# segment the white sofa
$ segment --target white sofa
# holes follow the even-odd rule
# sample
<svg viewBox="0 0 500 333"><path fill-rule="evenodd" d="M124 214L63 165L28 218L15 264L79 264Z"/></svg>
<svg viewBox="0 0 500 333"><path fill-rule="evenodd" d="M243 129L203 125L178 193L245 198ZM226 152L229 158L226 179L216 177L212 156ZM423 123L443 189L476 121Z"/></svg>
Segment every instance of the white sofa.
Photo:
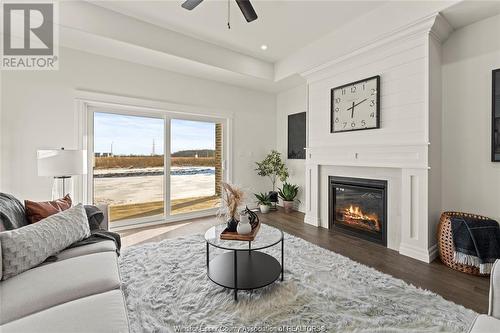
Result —
<svg viewBox="0 0 500 333"><path fill-rule="evenodd" d="M490 279L489 308L488 315L483 314L478 316L473 323L469 332L472 333L491 333L500 332L500 260L497 260L493 266L491 273Z"/></svg>
<svg viewBox="0 0 500 333"><path fill-rule="evenodd" d="M58 254L58 261L50 263L45 263L4 281L0 281L0 333L23 332L63 332L67 333L78 332L128 332L129 328L125 302L122 292L115 243L110 240L74 248L67 249Z"/></svg>

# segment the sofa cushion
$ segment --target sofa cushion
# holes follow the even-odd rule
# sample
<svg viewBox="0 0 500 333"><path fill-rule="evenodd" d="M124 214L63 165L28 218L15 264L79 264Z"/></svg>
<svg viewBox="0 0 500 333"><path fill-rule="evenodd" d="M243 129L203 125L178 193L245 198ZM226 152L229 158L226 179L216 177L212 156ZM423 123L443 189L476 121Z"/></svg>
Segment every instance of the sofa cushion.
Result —
<svg viewBox="0 0 500 333"><path fill-rule="evenodd" d="M25 200L24 204L27 216L29 223L34 223L53 215L68 209L71 207L72 203L71 196L68 194L62 198L51 201L39 202Z"/></svg>
<svg viewBox="0 0 500 333"><path fill-rule="evenodd" d="M90 244L66 249L61 252L57 255L57 260L63 260L89 254L104 252L116 252L116 246L114 242L110 240L106 240Z"/></svg>
<svg viewBox="0 0 500 333"><path fill-rule="evenodd" d="M487 333L498 332L500 327L500 320L490 316L484 315L479 315L476 319L470 331L468 332L473 333Z"/></svg>
<svg viewBox="0 0 500 333"><path fill-rule="evenodd" d="M58 332L65 333L73 333L80 332L84 333L93 332L128 332L129 330L125 304L120 290L115 290L83 298L56 306L51 308L11 322L0 327L0 332L5 333L9 333L20 332L18 333L41 332L54 333Z"/></svg>
<svg viewBox="0 0 500 333"><path fill-rule="evenodd" d="M115 252L104 252L81 256L37 267L0 283L0 324L6 323L45 309L57 305L80 298L120 288L120 282L117 258Z"/></svg>
<svg viewBox="0 0 500 333"><path fill-rule="evenodd" d="M28 220L27 220L24 207L21 202L11 195L3 193L0 193L0 232L7 230L12 230L24 226L28 224Z"/></svg>
<svg viewBox="0 0 500 333"><path fill-rule="evenodd" d="M21 228L0 233L0 243L2 247L3 274L2 279L5 280L36 266L45 261L48 257L61 251L74 243L90 236L90 232L85 211L82 205L79 205L57 214L51 216L37 223L28 225Z"/></svg>

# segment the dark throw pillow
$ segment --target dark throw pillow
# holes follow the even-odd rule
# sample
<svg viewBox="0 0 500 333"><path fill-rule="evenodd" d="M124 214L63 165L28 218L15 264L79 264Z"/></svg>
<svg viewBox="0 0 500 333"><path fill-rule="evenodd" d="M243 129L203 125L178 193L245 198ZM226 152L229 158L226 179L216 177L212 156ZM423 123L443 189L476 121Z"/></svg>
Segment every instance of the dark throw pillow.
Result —
<svg viewBox="0 0 500 333"><path fill-rule="evenodd" d="M89 225L90 230L96 230L101 229L101 224L104 219L104 214L100 209L95 206L91 205L84 205Z"/></svg>
<svg viewBox="0 0 500 333"><path fill-rule="evenodd" d="M20 201L11 195L3 193L0 193L0 231L11 230L19 228L24 226L28 224L28 220L26 216L25 208Z"/></svg>
<svg viewBox="0 0 500 333"><path fill-rule="evenodd" d="M28 220L31 224L39 221L57 213L61 212L70 208L72 204L71 196L68 194L63 198L52 201L41 202L37 202L25 200L25 207L26 215Z"/></svg>

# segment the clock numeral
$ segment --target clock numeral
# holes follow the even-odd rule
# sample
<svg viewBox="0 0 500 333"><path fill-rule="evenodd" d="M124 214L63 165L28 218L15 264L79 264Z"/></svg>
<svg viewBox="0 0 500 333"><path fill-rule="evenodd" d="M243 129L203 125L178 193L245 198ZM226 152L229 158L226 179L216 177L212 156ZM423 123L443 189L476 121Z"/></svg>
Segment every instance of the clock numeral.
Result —
<svg viewBox="0 0 500 333"><path fill-rule="evenodd" d="M365 90L366 81L365 83L364 81L363 86L363 90Z"/></svg>
<svg viewBox="0 0 500 333"><path fill-rule="evenodd" d="M342 90L342 95L345 95L346 91L346 90L344 87Z"/></svg>
<svg viewBox="0 0 500 333"><path fill-rule="evenodd" d="M347 124L347 122L343 122L343 128L346 128Z"/></svg>
<svg viewBox="0 0 500 333"><path fill-rule="evenodd" d="M373 100L371 100L370 103L370 107L373 107L375 105L375 101Z"/></svg>
<svg viewBox="0 0 500 333"><path fill-rule="evenodd" d="M370 117L374 118L375 117L375 113L373 111L371 114L370 112Z"/></svg>
<svg viewBox="0 0 500 333"><path fill-rule="evenodd" d="M338 108L339 107L335 108L335 112L339 112L341 110Z"/></svg>
<svg viewBox="0 0 500 333"><path fill-rule="evenodd" d="M351 93L355 93L356 91L356 86L352 86L351 89Z"/></svg>
<svg viewBox="0 0 500 333"><path fill-rule="evenodd" d="M376 91L376 89L372 88L371 90L371 94L372 96L375 95Z"/></svg>
<svg viewBox="0 0 500 333"><path fill-rule="evenodd" d="M356 123L354 122L352 122L351 125L352 128L356 127Z"/></svg>
<svg viewBox="0 0 500 333"><path fill-rule="evenodd" d="M338 123L339 122L339 118L335 118L335 123Z"/></svg>
<svg viewBox="0 0 500 333"><path fill-rule="evenodd" d="M340 98L336 98L335 101L336 103L340 103L341 99Z"/></svg>
<svg viewBox="0 0 500 333"><path fill-rule="evenodd" d="M366 127L366 122L367 121L363 120L362 119L361 124L363 127Z"/></svg>

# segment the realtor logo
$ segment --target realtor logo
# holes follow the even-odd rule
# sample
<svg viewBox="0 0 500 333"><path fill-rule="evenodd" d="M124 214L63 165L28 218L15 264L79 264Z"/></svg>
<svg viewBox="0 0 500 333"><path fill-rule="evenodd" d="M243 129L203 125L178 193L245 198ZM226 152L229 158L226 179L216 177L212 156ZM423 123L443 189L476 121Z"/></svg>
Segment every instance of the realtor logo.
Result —
<svg viewBox="0 0 500 333"><path fill-rule="evenodd" d="M54 44L57 35L57 26L56 3L4 3L2 7L3 12L2 17L3 36L1 69L6 70L50 70L58 68L58 51Z"/></svg>

